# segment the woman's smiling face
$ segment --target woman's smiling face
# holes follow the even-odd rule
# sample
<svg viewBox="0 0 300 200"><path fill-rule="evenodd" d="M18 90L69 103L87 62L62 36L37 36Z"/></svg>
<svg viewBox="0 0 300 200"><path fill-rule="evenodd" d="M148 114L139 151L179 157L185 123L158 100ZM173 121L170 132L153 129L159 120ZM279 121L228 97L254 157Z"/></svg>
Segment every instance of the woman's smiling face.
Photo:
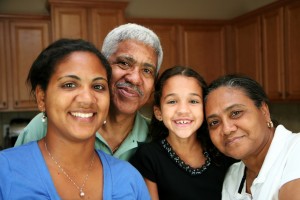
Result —
<svg viewBox="0 0 300 200"><path fill-rule="evenodd" d="M212 141L217 148L226 155L238 159L247 159L248 157L255 156L261 152L266 147L270 141L270 136L267 124L270 118L270 115L268 107L264 102L259 109L245 93L242 89L230 87L222 86L209 93L206 99L205 110L210 136Z"/></svg>
<svg viewBox="0 0 300 200"><path fill-rule="evenodd" d="M92 53L83 51L77 51L72 53L59 63L50 79L46 92L42 91L40 87L37 88L36 93L39 107L44 109L46 111L48 119L48 132L53 132L69 139L78 140L87 139L93 137L106 118L109 108L109 103L110 101L106 70L96 55Z"/></svg>

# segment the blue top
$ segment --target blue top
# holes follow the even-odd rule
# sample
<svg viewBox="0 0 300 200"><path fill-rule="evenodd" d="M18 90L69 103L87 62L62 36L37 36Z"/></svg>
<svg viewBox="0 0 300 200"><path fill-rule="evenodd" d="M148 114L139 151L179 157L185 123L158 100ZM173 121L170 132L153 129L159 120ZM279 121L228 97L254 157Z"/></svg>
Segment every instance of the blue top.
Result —
<svg viewBox="0 0 300 200"><path fill-rule="evenodd" d="M116 152L113 153L108 144L102 136L97 132L96 134L95 149L99 149L108 154L120 159L125 160L129 160L136 150L140 143L150 142L150 138L148 132L148 127L150 120L141 115L138 111L135 118L134 125L131 132L128 135ZM42 139L46 135L47 129L47 122L43 123L41 119L43 114L41 113L36 115L24 129L22 133L18 137L17 142L16 140L15 147L32 141L36 141Z"/></svg>
<svg viewBox="0 0 300 200"><path fill-rule="evenodd" d="M17 199L32 199L30 200L39 199L60 199L53 182L51 176L41 152L38 146L37 142L29 142L31 143L17 147L7 149L0 152L0 199L8 199L12 200ZM103 197L104 200L127 199L137 199L141 200L150 199L147 187L142 177L136 169L131 165L128 162L117 159L98 150L97 151L98 155L102 163L103 167L104 180Z"/></svg>

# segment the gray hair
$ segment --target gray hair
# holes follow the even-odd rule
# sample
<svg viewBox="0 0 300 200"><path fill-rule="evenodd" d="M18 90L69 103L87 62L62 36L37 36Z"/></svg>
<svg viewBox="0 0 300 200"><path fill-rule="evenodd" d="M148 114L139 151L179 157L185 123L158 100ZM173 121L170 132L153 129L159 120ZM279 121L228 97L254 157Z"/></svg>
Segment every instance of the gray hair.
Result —
<svg viewBox="0 0 300 200"><path fill-rule="evenodd" d="M161 66L163 57L163 51L158 36L151 30L150 29L140 25L132 23L126 23L128 24L121 25L115 28L111 31L108 34L105 38L103 43L102 50L101 50L104 56L108 59L117 49L120 42L131 39L136 40L145 44L153 48L157 56L157 63L156 74L157 74Z"/></svg>

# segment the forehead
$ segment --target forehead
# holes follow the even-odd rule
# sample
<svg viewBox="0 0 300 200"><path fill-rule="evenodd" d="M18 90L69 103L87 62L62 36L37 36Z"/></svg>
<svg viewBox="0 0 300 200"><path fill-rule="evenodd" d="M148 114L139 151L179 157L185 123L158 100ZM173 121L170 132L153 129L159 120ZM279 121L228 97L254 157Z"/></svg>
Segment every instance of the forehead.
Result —
<svg viewBox="0 0 300 200"><path fill-rule="evenodd" d="M56 65L54 73L76 73L85 74L89 72L96 73L106 73L106 71L103 65L98 57L94 54L90 52L84 51L76 51L71 53L59 62Z"/></svg>
<svg viewBox="0 0 300 200"><path fill-rule="evenodd" d="M195 77L188 77L181 75L176 75L166 80L166 81L163 87L163 91L162 89L163 94L174 92L181 94L190 93L196 93L200 95L202 95L202 89Z"/></svg>
<svg viewBox="0 0 300 200"><path fill-rule="evenodd" d="M116 51L113 55L117 56L126 55L138 60L141 58L145 59L146 58L151 62L156 64L157 60L157 55L153 47L136 40L128 39L130 40L125 40L120 42L117 47Z"/></svg>
<svg viewBox="0 0 300 200"><path fill-rule="evenodd" d="M214 90L209 93L206 99L206 109L207 113L219 108L226 108L236 104L236 105L240 104L241 105L254 105L253 101L249 98L241 88L222 86Z"/></svg>

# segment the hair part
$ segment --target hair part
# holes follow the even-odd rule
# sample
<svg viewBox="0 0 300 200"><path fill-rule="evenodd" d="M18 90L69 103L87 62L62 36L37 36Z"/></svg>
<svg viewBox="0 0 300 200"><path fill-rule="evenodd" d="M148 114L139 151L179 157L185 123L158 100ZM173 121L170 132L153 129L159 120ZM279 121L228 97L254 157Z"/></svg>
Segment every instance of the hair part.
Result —
<svg viewBox="0 0 300 200"><path fill-rule="evenodd" d="M163 58L163 52L160 41L157 35L151 30L150 29L140 25L132 23L128 23L123 25L122 25L115 28L111 31L108 33L103 42L102 49L103 50L101 50L103 54L107 59L113 54L117 51L118 46L122 41L129 40L135 40L147 45L153 48L157 56L157 61L156 74L158 74L158 72L161 66Z"/></svg>

